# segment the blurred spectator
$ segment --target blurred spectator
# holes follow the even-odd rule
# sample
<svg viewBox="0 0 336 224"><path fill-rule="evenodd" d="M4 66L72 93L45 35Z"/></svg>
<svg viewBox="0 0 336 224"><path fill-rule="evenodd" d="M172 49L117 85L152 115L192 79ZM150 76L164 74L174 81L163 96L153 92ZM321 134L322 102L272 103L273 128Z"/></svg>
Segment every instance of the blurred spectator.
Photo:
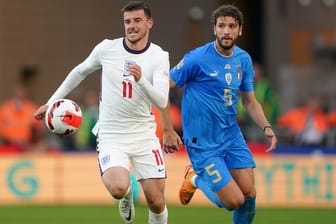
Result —
<svg viewBox="0 0 336 224"><path fill-rule="evenodd" d="M254 71L255 75L254 80L255 83L254 90L256 98L261 105L264 111L265 115L267 119L271 125L275 125L277 119L280 113L280 109L279 102L277 94L273 89L269 81L265 75L262 65L258 63L254 63L253 68L254 66ZM237 111L238 113L237 118L241 128L244 134L245 134L246 140L251 141L264 141L264 135L256 136L261 132L254 130L257 128L252 120L249 116L244 108L240 99L237 105Z"/></svg>
<svg viewBox="0 0 336 224"><path fill-rule="evenodd" d="M328 116L328 121L330 126L330 130L328 134L328 138L327 142L329 146L334 147L336 146L336 109L332 110L331 110Z"/></svg>
<svg viewBox="0 0 336 224"><path fill-rule="evenodd" d="M181 112L179 107L172 103L170 103L170 114L175 131L181 136L182 136L182 127L181 116ZM156 133L157 135L160 139L161 144L162 144L162 140L163 134L162 126L160 116L160 111L154 107L152 108L152 112L155 118L157 126L157 130Z"/></svg>
<svg viewBox="0 0 336 224"><path fill-rule="evenodd" d="M331 127L336 127L336 109L335 109L331 111L328 116L328 120Z"/></svg>
<svg viewBox="0 0 336 224"><path fill-rule="evenodd" d="M98 119L98 113L99 101L98 94L93 90L89 90L84 93L84 97L82 105L80 105L82 112L83 116L82 117L82 122L80 127L75 134L75 145L77 149L84 150L95 150L96 148L96 137L91 131Z"/></svg>
<svg viewBox="0 0 336 224"><path fill-rule="evenodd" d="M291 109L287 112L280 116L277 121L277 125L282 134L280 134L288 143L292 143L296 145L313 146L321 146L325 145L327 133L329 129L327 113L324 110L321 99L312 96L306 100L306 104L300 107L295 108Z"/></svg>
<svg viewBox="0 0 336 224"><path fill-rule="evenodd" d="M46 150L46 147L44 139L44 134L45 130L43 122L38 121L33 117L34 112L37 108L37 105L29 99L28 100L26 89L23 84L16 84L13 89L12 97L0 105L0 140L2 144L6 145L15 146L17 150L21 152Z"/></svg>

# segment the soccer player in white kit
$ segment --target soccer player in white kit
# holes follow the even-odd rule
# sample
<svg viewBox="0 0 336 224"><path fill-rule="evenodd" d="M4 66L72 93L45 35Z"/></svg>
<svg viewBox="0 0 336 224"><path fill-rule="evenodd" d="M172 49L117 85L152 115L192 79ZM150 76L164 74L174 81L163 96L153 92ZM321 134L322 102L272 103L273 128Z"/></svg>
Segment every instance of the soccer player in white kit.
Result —
<svg viewBox="0 0 336 224"><path fill-rule="evenodd" d="M167 224L168 214L164 194L166 171L160 143L156 134L156 125L154 117L151 113L152 104L160 110L167 106L169 89L169 54L157 45L149 41L149 32L153 25L150 8L143 2L130 2L122 9L125 32L125 37L111 40L104 40L95 47L89 56L72 70L48 101L46 105L42 105L35 113L35 119L43 119L48 106L56 99L64 98L88 75L99 69L102 69L101 82L101 93L99 107L99 119L93 131L97 137L97 149L99 153L99 164L104 185L114 199L118 199L120 215L126 223L133 223L135 214L130 179L130 160L133 167L136 178L141 184L149 209L149 224ZM182 144L172 127L166 127L167 132L171 131L170 136L176 137L173 145ZM164 151L173 152L178 148L168 148Z"/></svg>

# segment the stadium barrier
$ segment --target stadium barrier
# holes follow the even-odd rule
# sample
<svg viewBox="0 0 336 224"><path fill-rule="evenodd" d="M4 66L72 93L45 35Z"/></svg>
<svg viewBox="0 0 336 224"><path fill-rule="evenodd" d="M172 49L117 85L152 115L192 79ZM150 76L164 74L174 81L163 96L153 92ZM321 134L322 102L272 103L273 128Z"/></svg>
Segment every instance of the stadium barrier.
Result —
<svg viewBox="0 0 336 224"><path fill-rule="evenodd" d="M62 153L40 154L0 154L0 204L4 205L13 204L111 204L115 203L108 194L101 182L96 153ZM336 155L324 155L320 153L315 153L306 155L268 154L256 153L255 157L257 165L255 172L256 183L258 195L257 204L263 206L279 206L336 207ZM167 172L166 195L168 204L178 204L178 193L183 177L184 166L189 163L185 153L166 155ZM199 190L191 201L193 205L211 204ZM144 203L145 200L140 186L135 185L136 196L139 203Z"/></svg>

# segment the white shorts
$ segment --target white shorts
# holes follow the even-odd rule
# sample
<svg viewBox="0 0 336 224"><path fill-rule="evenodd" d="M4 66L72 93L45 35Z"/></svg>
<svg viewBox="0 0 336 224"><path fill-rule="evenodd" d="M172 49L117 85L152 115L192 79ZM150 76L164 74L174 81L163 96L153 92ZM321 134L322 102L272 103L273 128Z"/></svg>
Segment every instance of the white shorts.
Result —
<svg viewBox="0 0 336 224"><path fill-rule="evenodd" d="M161 147L159 140L136 141L125 143L121 143L113 141L99 139L97 146L99 150L99 157L98 155L100 170L103 174L108 168L115 167L123 167L130 171L130 165L132 164L133 168L132 172L133 172L137 180L143 179L156 178L166 178L166 173L165 164Z"/></svg>

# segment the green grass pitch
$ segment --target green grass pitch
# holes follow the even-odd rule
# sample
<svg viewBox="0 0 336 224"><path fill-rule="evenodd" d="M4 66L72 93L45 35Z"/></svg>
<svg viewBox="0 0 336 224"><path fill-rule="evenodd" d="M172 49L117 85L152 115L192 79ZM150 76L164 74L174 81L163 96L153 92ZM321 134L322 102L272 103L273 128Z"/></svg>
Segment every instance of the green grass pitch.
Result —
<svg viewBox="0 0 336 224"><path fill-rule="evenodd" d="M3 224L113 224L123 223L119 216L118 208L114 205L85 205L35 206L0 206L0 223ZM255 223L256 224L336 224L336 209L330 208L328 209L316 208L258 208ZM168 206L169 212L169 224L206 224L231 223L231 217L232 213L225 210L214 207L183 206ZM136 215L135 224L147 224L148 211L146 205L136 205Z"/></svg>

